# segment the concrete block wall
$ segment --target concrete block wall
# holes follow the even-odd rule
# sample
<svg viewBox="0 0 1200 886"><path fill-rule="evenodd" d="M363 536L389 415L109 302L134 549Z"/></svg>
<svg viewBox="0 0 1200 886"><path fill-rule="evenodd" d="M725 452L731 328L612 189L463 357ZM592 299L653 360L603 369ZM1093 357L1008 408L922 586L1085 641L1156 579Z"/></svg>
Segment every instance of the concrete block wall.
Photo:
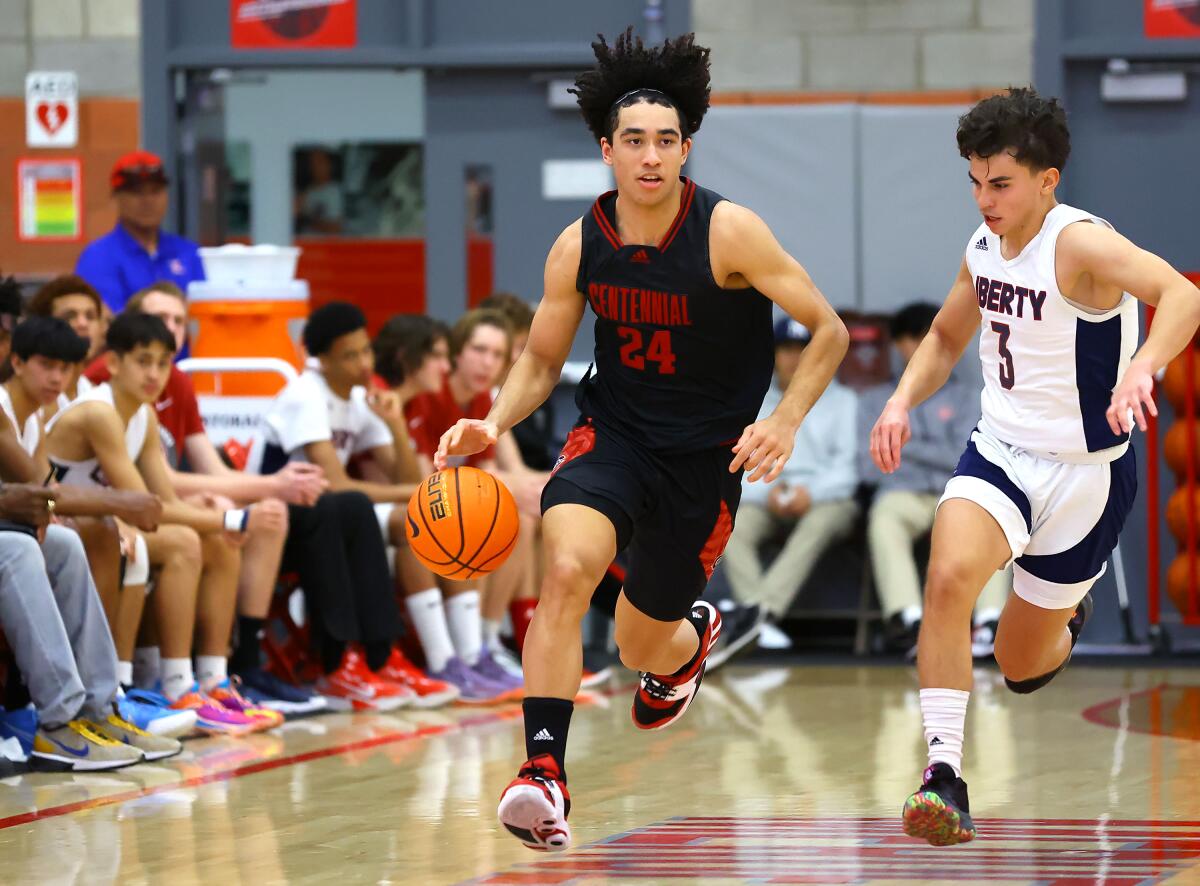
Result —
<svg viewBox="0 0 1200 886"><path fill-rule="evenodd" d="M136 99L140 94L139 0L0 0L0 97L24 96L24 75L30 70L74 70L78 74L81 96L116 97Z"/></svg>
<svg viewBox="0 0 1200 886"><path fill-rule="evenodd" d="M693 24L699 42L713 49L713 87L717 92L790 91L879 92L976 89L1028 83L1032 76L1033 0L759 0L693 0Z"/></svg>

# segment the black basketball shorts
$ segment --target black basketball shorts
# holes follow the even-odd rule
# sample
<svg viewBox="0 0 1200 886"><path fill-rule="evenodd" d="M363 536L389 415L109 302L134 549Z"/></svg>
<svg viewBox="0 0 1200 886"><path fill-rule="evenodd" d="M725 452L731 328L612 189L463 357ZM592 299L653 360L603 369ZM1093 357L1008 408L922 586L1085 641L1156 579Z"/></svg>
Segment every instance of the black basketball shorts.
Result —
<svg viewBox="0 0 1200 886"><path fill-rule="evenodd" d="M674 621L686 617L696 600L700 597L731 534L741 493L741 472L730 473L728 467L734 456L729 447L717 447L699 452L667 456L656 454L610 429L596 425L591 419L581 419L569 436L542 496L542 514L556 505L569 503L588 506L609 518L616 531L618 552L628 550L624 594L639 611L657 620Z"/></svg>

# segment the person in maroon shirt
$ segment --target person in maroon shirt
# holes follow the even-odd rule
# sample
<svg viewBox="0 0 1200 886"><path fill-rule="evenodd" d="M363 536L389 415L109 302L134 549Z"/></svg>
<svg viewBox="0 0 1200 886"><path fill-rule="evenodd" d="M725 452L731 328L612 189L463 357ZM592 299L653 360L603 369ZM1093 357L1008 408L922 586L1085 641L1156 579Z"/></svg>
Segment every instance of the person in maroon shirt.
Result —
<svg viewBox="0 0 1200 886"><path fill-rule="evenodd" d="M513 344L513 332L504 313L475 309L458 320L450 334L451 373L447 374L439 391L416 396L406 405L409 431L425 473L433 472L433 457L442 434L461 419L482 419L492 407L492 392L508 368ZM464 464L495 473L513 494L521 514L521 526L517 544L507 561L487 579L481 605L487 649L511 674L519 673L519 665L498 643L499 626L509 605L518 596L530 598L537 537L540 523L540 495L548 474L528 470L511 434L505 434L497 443L465 458L451 460L451 464ZM514 612L514 627L520 630L521 611Z"/></svg>

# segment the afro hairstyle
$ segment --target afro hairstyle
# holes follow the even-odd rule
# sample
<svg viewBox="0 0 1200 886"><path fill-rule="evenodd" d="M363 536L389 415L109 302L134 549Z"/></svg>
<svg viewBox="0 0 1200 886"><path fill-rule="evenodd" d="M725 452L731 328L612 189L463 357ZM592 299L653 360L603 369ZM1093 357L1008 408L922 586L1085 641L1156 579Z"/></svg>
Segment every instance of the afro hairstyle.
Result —
<svg viewBox="0 0 1200 886"><path fill-rule="evenodd" d="M633 29L629 26L610 47L602 34L592 45L597 61L595 67L577 76L573 90L585 121L597 141L612 138L620 109L641 101L673 107L679 115L684 139L688 138L698 130L709 106L710 90L710 49L695 44L693 32L667 40L659 47L646 47L641 38L633 36Z"/></svg>

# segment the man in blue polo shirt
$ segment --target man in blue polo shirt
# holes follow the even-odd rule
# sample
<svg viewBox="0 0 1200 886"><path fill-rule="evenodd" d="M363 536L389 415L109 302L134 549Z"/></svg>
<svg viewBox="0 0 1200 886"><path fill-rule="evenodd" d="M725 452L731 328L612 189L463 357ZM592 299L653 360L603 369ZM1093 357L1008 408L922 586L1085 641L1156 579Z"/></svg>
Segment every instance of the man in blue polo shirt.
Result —
<svg viewBox="0 0 1200 886"><path fill-rule="evenodd" d="M168 207L168 180L160 157L146 151L135 151L121 157L113 167L110 180L118 210L118 222L112 231L87 245L79 257L75 271L99 291L107 307L118 314L132 295L159 280L172 280L185 291L191 281L205 279L196 243L160 229Z"/></svg>

